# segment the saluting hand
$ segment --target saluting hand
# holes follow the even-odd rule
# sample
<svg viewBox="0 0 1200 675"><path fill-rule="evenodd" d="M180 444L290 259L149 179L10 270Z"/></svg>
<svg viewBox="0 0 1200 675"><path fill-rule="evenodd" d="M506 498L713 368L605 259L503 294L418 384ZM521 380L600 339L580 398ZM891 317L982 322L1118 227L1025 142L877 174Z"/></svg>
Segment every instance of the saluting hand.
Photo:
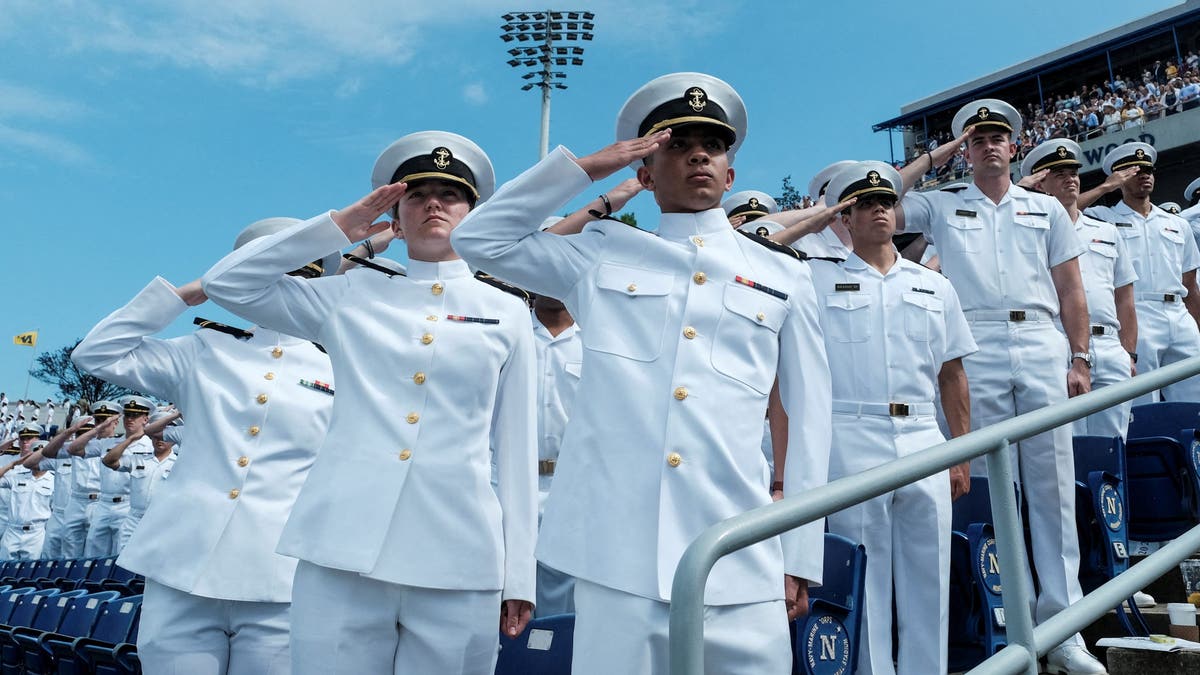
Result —
<svg viewBox="0 0 1200 675"><path fill-rule="evenodd" d="M1018 186L1026 189L1035 188L1040 189L1039 185L1044 178L1049 175L1050 169L1046 168L1038 171L1028 176L1021 178L1017 184Z"/></svg>
<svg viewBox="0 0 1200 675"><path fill-rule="evenodd" d="M617 142L604 148L599 151L576 160L577 165L584 170L593 182L603 179L634 162L650 155L669 139L671 132L669 128L651 135Z"/></svg>
<svg viewBox="0 0 1200 675"><path fill-rule="evenodd" d="M522 633L530 620L533 607L532 603L522 600L509 599L502 602L500 621L500 631L510 638L514 638Z"/></svg>
<svg viewBox="0 0 1200 675"><path fill-rule="evenodd" d="M407 183L395 183L380 187L356 202L332 214L332 218L351 242L359 242L392 227L389 221L375 222L377 218L397 204L407 188Z"/></svg>
<svg viewBox="0 0 1200 675"><path fill-rule="evenodd" d="M631 199L644 189L644 188L638 179L635 177L624 180L606 193L609 198L609 201L614 212L620 211Z"/></svg>

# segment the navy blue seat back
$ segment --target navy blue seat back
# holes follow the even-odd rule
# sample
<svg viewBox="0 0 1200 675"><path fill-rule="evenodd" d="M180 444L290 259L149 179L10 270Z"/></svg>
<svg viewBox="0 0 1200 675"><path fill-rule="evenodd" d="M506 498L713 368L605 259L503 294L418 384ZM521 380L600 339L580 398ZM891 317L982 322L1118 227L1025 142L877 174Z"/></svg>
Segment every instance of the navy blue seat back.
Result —
<svg viewBox="0 0 1200 675"><path fill-rule="evenodd" d="M102 591L97 593L80 595L73 598L68 604L62 621L56 632L65 636L76 637L88 636L92 633L92 628L101 609L106 602L119 598L120 594L116 591Z"/></svg>
<svg viewBox="0 0 1200 675"><path fill-rule="evenodd" d="M60 624L72 602L86 593L82 590L73 590L48 597L42 602L42 606L33 622L27 625L32 628L45 632L54 632L58 630Z"/></svg>
<svg viewBox="0 0 1200 675"><path fill-rule="evenodd" d="M1181 430L1200 428L1200 402L1162 402L1135 406L1131 410L1132 415L1126 438L1131 439L1158 436L1177 438Z"/></svg>
<svg viewBox="0 0 1200 675"><path fill-rule="evenodd" d="M1126 447L1127 481L1126 488L1129 510L1128 538L1137 541L1165 541L1173 539L1196 524L1200 513L1195 466L1190 455L1191 448L1186 448L1175 438L1164 436L1129 438Z"/></svg>
<svg viewBox="0 0 1200 675"><path fill-rule="evenodd" d="M7 626L28 626L32 624L47 597L59 594L58 589L44 589L22 595L17 597L13 608L8 617L4 622Z"/></svg>
<svg viewBox="0 0 1200 675"><path fill-rule="evenodd" d="M800 672L806 675L825 675L833 673L852 673L857 668L866 567L866 548L840 535L825 533L823 579L821 587L809 588L809 614L795 622L796 656Z"/></svg>
<svg viewBox="0 0 1200 675"><path fill-rule="evenodd" d="M89 637L95 640L115 644L128 641L130 635L141 604L142 596L138 595L109 600L102 605Z"/></svg>
<svg viewBox="0 0 1200 675"><path fill-rule="evenodd" d="M32 593L36 590L31 587L24 587L20 588L15 588L5 592L3 598L0 598L0 623L6 624L17 605L23 595Z"/></svg>
<svg viewBox="0 0 1200 675"><path fill-rule="evenodd" d="M515 638L509 638L501 633L500 650L494 675L519 675L530 673L549 675L570 675L573 650L573 632L576 618L572 613L538 618L531 621L524 632Z"/></svg>

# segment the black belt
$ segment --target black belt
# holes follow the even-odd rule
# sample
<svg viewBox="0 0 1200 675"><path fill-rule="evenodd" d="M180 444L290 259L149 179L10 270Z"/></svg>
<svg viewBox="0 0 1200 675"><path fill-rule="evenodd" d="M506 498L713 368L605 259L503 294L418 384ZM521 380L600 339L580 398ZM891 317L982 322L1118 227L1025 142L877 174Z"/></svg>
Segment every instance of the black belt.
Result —
<svg viewBox="0 0 1200 675"><path fill-rule="evenodd" d="M110 501L113 503L120 503L124 501L124 497L114 497L110 498L105 498L105 501Z"/></svg>

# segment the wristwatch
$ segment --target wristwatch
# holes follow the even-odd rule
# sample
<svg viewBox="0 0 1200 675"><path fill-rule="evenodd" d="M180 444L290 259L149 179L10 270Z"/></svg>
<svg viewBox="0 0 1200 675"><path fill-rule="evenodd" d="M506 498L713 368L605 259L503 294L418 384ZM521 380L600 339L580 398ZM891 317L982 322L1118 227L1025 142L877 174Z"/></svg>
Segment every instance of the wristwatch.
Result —
<svg viewBox="0 0 1200 675"><path fill-rule="evenodd" d="M1128 352L1132 362L1136 364L1138 360L1138 354L1135 352Z"/></svg>
<svg viewBox="0 0 1200 675"><path fill-rule="evenodd" d="M1092 355L1088 352L1076 352L1071 354L1071 359L1072 363L1075 359L1082 359L1086 365L1090 370L1093 366L1093 359Z"/></svg>

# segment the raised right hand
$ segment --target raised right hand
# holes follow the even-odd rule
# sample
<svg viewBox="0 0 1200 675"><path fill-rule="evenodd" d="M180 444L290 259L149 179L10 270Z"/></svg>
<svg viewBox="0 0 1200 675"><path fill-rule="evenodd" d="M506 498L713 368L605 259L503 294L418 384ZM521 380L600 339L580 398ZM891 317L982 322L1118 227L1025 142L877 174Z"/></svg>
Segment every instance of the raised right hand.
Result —
<svg viewBox="0 0 1200 675"><path fill-rule="evenodd" d="M577 165L584 170L593 182L603 179L634 162L650 155L669 139L671 132L669 128L651 135L617 142L606 147L595 153L576 160Z"/></svg>
<svg viewBox="0 0 1200 675"><path fill-rule="evenodd" d="M352 204L332 214L332 218L351 242L358 242L373 236L392 226L388 221L375 222L378 217L395 206L406 191L407 183L394 183L379 188Z"/></svg>

